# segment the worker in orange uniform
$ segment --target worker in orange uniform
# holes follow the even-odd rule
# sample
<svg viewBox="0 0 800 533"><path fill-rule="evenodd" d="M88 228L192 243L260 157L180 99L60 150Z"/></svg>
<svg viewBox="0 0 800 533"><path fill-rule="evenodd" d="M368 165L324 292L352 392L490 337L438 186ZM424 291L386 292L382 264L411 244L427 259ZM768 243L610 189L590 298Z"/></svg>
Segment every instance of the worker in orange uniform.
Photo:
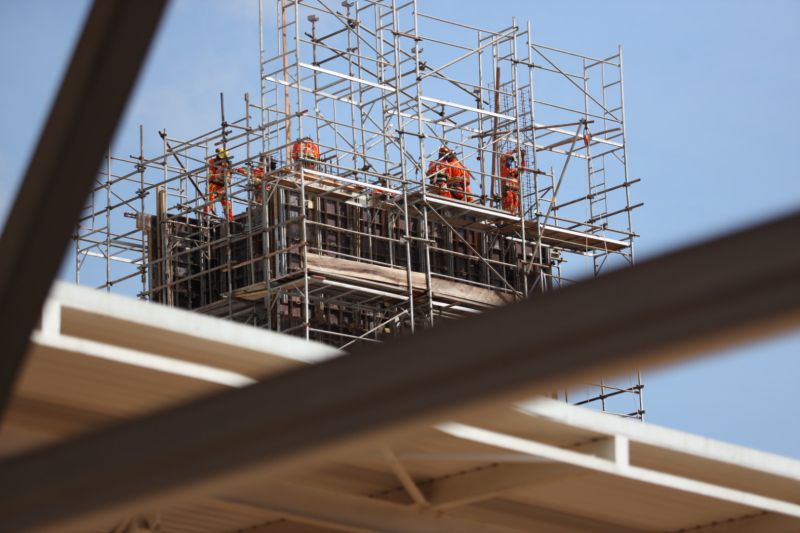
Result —
<svg viewBox="0 0 800 533"><path fill-rule="evenodd" d="M434 194L436 194L446 198L452 198L451 192L447 189L448 175L448 168L444 158L449 151L446 147L442 146L439 151L439 159L431 161L429 165L427 175L431 182Z"/></svg>
<svg viewBox="0 0 800 533"><path fill-rule="evenodd" d="M293 160L302 164L304 168L311 169L315 168L320 158L320 151L318 146L309 137L305 137L295 142L292 148L291 155Z"/></svg>
<svg viewBox="0 0 800 533"><path fill-rule="evenodd" d="M208 160L208 201L205 207L206 213L214 212L213 204L218 199L226 213L228 220L233 220L232 206L226 191L226 185L230 183L231 179L231 159L227 151L224 147L218 147L214 157Z"/></svg>
<svg viewBox="0 0 800 533"><path fill-rule="evenodd" d="M501 190L502 196L502 208L512 213L516 213L519 211L520 167L517 163L516 158L516 150L512 150L503 154L500 159Z"/></svg>
<svg viewBox="0 0 800 533"><path fill-rule="evenodd" d="M239 167L234 169L237 173L249 176L254 192L254 202L259 205L263 204L262 183L266 173L277 169L277 162L269 154L263 153L259 157L259 165L252 168L246 167ZM270 186L267 186L266 191L270 191Z"/></svg>
<svg viewBox="0 0 800 533"><path fill-rule="evenodd" d="M459 200L470 202L474 201L471 191L470 184L471 174L456 157L455 153L446 146L442 146L439 150L439 160L432 163L429 169L429 175L431 169L439 173L443 173L446 178L446 196Z"/></svg>
<svg viewBox="0 0 800 533"><path fill-rule="evenodd" d="M455 153L451 150L443 146L439 151L442 156L442 148L445 149L444 160L447 176L447 186L453 199L470 202L474 202L474 198L472 195L470 185L471 174L456 157Z"/></svg>

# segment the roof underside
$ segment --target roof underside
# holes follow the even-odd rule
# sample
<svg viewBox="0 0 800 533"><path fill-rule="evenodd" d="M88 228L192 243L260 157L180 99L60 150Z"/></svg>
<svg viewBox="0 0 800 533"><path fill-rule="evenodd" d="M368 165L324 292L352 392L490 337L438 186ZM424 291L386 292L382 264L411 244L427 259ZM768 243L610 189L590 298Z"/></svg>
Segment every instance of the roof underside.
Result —
<svg viewBox="0 0 800 533"><path fill-rule="evenodd" d="M388 442L372 442L339 450L334 455L221 493L194 494L160 509L141 509L141 515L118 517L107 523L70 524L69 529L106 531L129 520L160 525L162 531L234 531L246 528L268 531L673 531L702 527L712 531L795 531L800 528L800 462L543 399L468 412L434 427L420 427ZM225 388L245 386L262 377L337 355L329 348L270 332L61 284L49 301L0 436L0 454L5 456L160 409Z"/></svg>

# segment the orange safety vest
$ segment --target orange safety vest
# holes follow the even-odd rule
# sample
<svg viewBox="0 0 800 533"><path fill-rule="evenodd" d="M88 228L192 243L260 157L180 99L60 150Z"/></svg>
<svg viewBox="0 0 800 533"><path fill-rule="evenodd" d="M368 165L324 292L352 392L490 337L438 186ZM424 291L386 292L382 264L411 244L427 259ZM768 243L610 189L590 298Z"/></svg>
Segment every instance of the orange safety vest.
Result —
<svg viewBox="0 0 800 533"><path fill-rule="evenodd" d="M320 151L318 146L313 142L306 140L302 140L294 143L292 150L292 158L295 160L302 159L319 160L320 156Z"/></svg>
<svg viewBox="0 0 800 533"><path fill-rule="evenodd" d="M502 155L500 159L501 166L500 171L500 175L503 179L501 185L504 190L519 191L519 168L516 163L514 150Z"/></svg>
<svg viewBox="0 0 800 533"><path fill-rule="evenodd" d="M442 185L446 183L448 178L448 173L446 163L439 160L435 160L430 162L427 175L435 185Z"/></svg>
<svg viewBox="0 0 800 533"><path fill-rule="evenodd" d="M448 187L469 190L469 187L471 176L470 172L465 168L461 162L455 159L451 162L442 162L447 177Z"/></svg>
<svg viewBox="0 0 800 533"><path fill-rule="evenodd" d="M437 160L430 163L429 170L429 174L444 174L445 178L448 183L456 183L454 182L464 183L465 179L468 184L471 175L458 160L455 159L450 162L443 160Z"/></svg>
<svg viewBox="0 0 800 533"><path fill-rule="evenodd" d="M224 186L231 176L231 168L229 160L215 158L208 159L208 178L209 182L219 186Z"/></svg>

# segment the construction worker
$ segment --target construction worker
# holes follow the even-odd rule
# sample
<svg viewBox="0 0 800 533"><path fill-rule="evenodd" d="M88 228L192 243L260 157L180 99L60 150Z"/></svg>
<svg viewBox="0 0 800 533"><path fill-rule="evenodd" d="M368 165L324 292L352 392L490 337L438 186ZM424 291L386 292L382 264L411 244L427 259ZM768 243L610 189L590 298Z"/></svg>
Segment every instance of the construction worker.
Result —
<svg viewBox="0 0 800 533"><path fill-rule="evenodd" d="M431 182L434 194L436 194L446 198L453 198L447 187L448 176L446 163L444 161L444 157L449 150L444 146L439 149L439 158L441 159L431 161L429 165L427 175Z"/></svg>
<svg viewBox="0 0 800 533"><path fill-rule="evenodd" d="M457 158L454 152L445 146L442 146L439 151L440 159L442 159L442 155L447 176L447 186L453 199L470 202L474 202L474 198L471 193L470 183L471 175L470 173Z"/></svg>
<svg viewBox="0 0 800 533"><path fill-rule="evenodd" d="M471 174L456 157L455 153L446 146L442 146L439 150L439 160L432 162L429 168L429 176L432 168L435 175L444 174L446 181L446 192L443 196L449 197L459 200L470 202L474 201L471 191L470 184ZM435 180L441 178L434 178L434 184L436 184Z"/></svg>
<svg viewBox="0 0 800 533"><path fill-rule="evenodd" d="M227 151L224 147L217 147L215 156L208 160L208 201L205 207L205 212L208 213L214 212L213 204L218 199L226 214L228 220L233 221L232 205L226 191L226 185L230 183L231 179L231 158Z"/></svg>
<svg viewBox="0 0 800 533"><path fill-rule="evenodd" d="M500 159L501 190L502 198L502 208L512 213L517 213L519 210L520 169L516 159L516 150L512 150L503 154Z"/></svg>
<svg viewBox="0 0 800 533"><path fill-rule="evenodd" d="M304 168L311 169L315 169L320 158L320 151L318 146L309 137L305 137L295 142L292 148L291 155L293 160L302 164Z"/></svg>
<svg viewBox="0 0 800 533"><path fill-rule="evenodd" d="M238 167L234 169L235 172L249 176L254 190L254 202L259 205L263 204L262 183L265 173L277 170L277 162L269 154L263 153L259 157L259 164L253 168L247 167ZM267 186L266 190L270 191L270 186Z"/></svg>

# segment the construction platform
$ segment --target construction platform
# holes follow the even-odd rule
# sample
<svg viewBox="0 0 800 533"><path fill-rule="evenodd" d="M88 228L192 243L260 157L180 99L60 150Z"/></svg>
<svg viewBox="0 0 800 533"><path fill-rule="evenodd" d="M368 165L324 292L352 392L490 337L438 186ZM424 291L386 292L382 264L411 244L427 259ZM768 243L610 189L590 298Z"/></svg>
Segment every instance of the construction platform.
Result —
<svg viewBox="0 0 800 533"><path fill-rule="evenodd" d="M77 282L325 343L341 349L403 335L491 307L537 295L634 262L633 211L643 204L631 200L631 189L640 181L628 174L622 49L596 57L537 43L530 26L511 19L508 27L492 31L426 14L417 2L372 1L331 5L321 2L277 1L258 13L261 32L258 94L244 93L244 113L231 119L231 104L220 94L218 127L185 140L159 130L160 153L145 154L145 129L141 127L139 152L125 157L109 153L75 234L75 273ZM644 412L641 377L634 369L626 379L563 395L572 402L587 401L603 410L640 418ZM449 148L471 175L472 203L445 197L426 173L443 145ZM209 188L209 162L219 148L231 155L231 175L223 190L235 216L229 221ZM518 208L504 208L503 196L510 181L499 162L510 153L519 161ZM319 147L319 157L312 161L292 158L293 145L307 136ZM264 16L273 9L278 32L264 32Z"/></svg>

